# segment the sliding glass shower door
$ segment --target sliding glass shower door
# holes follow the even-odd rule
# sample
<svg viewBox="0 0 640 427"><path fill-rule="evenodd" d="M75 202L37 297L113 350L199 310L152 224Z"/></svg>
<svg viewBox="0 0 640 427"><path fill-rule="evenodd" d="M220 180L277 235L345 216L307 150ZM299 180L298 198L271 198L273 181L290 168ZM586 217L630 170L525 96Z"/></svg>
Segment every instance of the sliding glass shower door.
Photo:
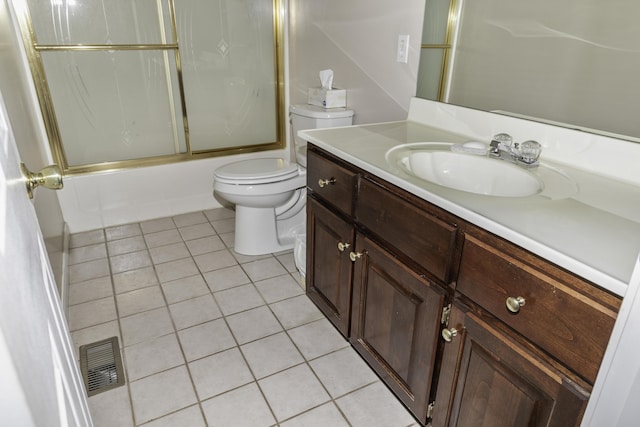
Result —
<svg viewBox="0 0 640 427"><path fill-rule="evenodd" d="M282 147L282 112L279 1L261 0L27 0L25 9L18 0L14 3L26 43L54 154L67 172L83 172L159 163L254 150Z"/></svg>

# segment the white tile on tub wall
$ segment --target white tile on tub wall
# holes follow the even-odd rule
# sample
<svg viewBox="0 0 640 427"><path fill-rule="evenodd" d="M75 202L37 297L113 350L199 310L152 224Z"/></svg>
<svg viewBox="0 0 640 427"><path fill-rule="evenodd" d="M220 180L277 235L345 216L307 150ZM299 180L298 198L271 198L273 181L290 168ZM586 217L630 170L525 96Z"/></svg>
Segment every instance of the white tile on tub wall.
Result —
<svg viewBox="0 0 640 427"><path fill-rule="evenodd" d="M89 191L88 185L82 185L82 180L87 178L80 176L65 177L64 188L58 191L58 198L63 212L63 216L69 227L70 233L78 233L93 230L100 229L104 227L100 213L101 209L99 197L96 191Z"/></svg>

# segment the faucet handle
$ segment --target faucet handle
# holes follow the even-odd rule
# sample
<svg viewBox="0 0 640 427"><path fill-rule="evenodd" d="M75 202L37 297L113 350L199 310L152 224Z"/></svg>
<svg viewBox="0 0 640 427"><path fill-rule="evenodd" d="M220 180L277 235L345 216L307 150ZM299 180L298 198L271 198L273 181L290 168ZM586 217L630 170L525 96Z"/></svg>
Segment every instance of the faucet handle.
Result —
<svg viewBox="0 0 640 427"><path fill-rule="evenodd" d="M511 146L513 141L513 139L509 134L505 133L499 133L495 135L494 135L492 139L492 142L496 142L507 146Z"/></svg>
<svg viewBox="0 0 640 427"><path fill-rule="evenodd" d="M524 142L519 145L519 153L521 161L527 164L534 164L538 159L540 155L542 150L542 146L537 141L529 140Z"/></svg>

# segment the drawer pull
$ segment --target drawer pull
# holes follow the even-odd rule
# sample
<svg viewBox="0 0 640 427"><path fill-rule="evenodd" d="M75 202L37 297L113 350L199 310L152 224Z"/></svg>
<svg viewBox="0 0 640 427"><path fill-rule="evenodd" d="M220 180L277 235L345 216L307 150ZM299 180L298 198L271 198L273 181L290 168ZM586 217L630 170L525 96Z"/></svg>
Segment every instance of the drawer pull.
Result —
<svg viewBox="0 0 640 427"><path fill-rule="evenodd" d="M446 342L451 342L453 337L457 336L458 332L458 330L454 328L450 329L447 328L443 329L441 334L443 338Z"/></svg>
<svg viewBox="0 0 640 427"><path fill-rule="evenodd" d="M322 188L330 184L334 184L336 182L335 178L331 178L329 179L319 179L318 184L321 188Z"/></svg>
<svg viewBox="0 0 640 427"><path fill-rule="evenodd" d="M354 262L356 261L363 256L366 252L350 252L349 256L351 261Z"/></svg>
<svg viewBox="0 0 640 427"><path fill-rule="evenodd" d="M521 307L525 305L525 300L523 297L519 296L517 297L508 297L506 300L506 306L509 311L513 313L517 313L519 312Z"/></svg>
<svg viewBox="0 0 640 427"><path fill-rule="evenodd" d="M343 251L351 246L349 243L338 242L337 247L340 252L345 252Z"/></svg>

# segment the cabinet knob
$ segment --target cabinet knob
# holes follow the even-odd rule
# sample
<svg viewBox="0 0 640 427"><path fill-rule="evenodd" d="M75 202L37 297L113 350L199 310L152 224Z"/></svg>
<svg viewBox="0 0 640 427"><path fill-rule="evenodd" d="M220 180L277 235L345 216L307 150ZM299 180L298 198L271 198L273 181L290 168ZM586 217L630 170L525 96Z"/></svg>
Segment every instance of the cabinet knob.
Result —
<svg viewBox="0 0 640 427"><path fill-rule="evenodd" d="M446 342L451 342L453 337L457 336L458 334L458 330L454 328L449 329L445 328L446 329L443 329L441 334L443 338Z"/></svg>
<svg viewBox="0 0 640 427"><path fill-rule="evenodd" d="M340 252L345 252L343 251L351 246L349 243L338 242L337 247Z"/></svg>
<svg viewBox="0 0 640 427"><path fill-rule="evenodd" d="M349 257L352 262L354 262L361 258L365 252L350 252Z"/></svg>
<svg viewBox="0 0 640 427"><path fill-rule="evenodd" d="M318 184L321 188L322 188L330 184L334 184L336 182L335 178L331 178L329 179L319 179Z"/></svg>
<svg viewBox="0 0 640 427"><path fill-rule="evenodd" d="M525 300L523 297L519 296L517 297L508 297L506 300L506 306L509 311L513 313L517 313L519 312L521 307L525 305Z"/></svg>

